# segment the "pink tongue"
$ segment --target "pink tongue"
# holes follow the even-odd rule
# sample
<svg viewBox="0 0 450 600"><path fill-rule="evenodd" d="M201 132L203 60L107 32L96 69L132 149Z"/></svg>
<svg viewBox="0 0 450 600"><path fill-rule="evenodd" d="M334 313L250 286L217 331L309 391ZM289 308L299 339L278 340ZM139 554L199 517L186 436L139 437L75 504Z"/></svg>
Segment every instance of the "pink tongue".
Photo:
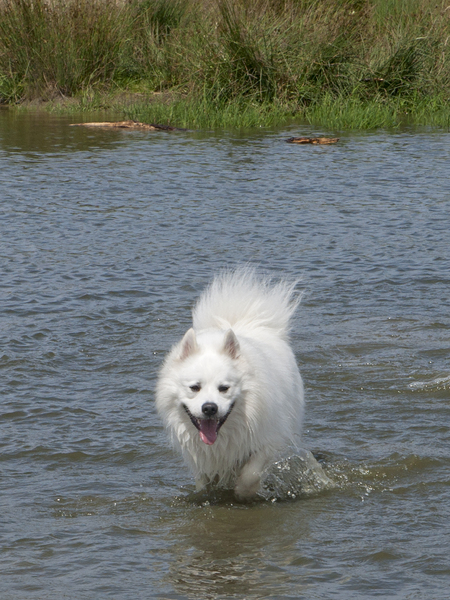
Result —
<svg viewBox="0 0 450 600"><path fill-rule="evenodd" d="M214 444L217 438L217 428L218 422L214 420L206 419L200 421L200 435L201 439L205 444L210 445Z"/></svg>

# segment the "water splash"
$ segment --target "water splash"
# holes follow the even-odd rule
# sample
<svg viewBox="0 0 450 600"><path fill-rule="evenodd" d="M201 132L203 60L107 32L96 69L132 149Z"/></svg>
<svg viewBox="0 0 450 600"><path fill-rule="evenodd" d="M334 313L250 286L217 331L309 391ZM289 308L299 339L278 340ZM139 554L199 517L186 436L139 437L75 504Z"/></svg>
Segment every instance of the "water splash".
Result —
<svg viewBox="0 0 450 600"><path fill-rule="evenodd" d="M433 391L450 390L450 376L446 377L439 377L427 382L421 382L421 381L410 383L408 387L412 390L417 391Z"/></svg>
<svg viewBox="0 0 450 600"><path fill-rule="evenodd" d="M295 454L280 460L275 463L270 467L264 480L260 494L267 500L273 501L300 498L314 495L335 488L337 484L326 475L322 467L310 451L301 449Z"/></svg>

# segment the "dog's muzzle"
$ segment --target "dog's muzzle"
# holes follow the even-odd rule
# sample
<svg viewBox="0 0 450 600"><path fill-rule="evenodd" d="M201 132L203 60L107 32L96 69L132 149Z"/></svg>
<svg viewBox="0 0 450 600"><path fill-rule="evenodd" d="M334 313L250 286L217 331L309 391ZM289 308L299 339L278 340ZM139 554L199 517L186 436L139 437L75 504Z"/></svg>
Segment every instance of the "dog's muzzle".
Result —
<svg viewBox="0 0 450 600"><path fill-rule="evenodd" d="M218 410L217 404L210 402L205 402L202 407L202 413L206 416L203 418L199 418L194 416L185 404L182 405L193 424L199 431L201 439L208 445L212 445L216 439L220 429L226 421L234 406L234 402L230 407L226 414L222 417L218 419L215 415L217 414Z"/></svg>

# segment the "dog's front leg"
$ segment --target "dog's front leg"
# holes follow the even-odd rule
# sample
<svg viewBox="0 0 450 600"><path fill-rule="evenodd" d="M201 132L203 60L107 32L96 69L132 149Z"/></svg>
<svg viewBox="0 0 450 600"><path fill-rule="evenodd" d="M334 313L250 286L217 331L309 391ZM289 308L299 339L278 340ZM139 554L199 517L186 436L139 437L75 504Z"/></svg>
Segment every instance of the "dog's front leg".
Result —
<svg viewBox="0 0 450 600"><path fill-rule="evenodd" d="M207 477L206 476L202 474L195 478L196 490L197 492L201 491L204 487L205 488L209 481Z"/></svg>
<svg viewBox="0 0 450 600"><path fill-rule="evenodd" d="M260 487L262 474L268 463L268 457L263 453L258 453L253 455L243 467L237 480L234 490L237 497L243 500L248 499L256 495Z"/></svg>

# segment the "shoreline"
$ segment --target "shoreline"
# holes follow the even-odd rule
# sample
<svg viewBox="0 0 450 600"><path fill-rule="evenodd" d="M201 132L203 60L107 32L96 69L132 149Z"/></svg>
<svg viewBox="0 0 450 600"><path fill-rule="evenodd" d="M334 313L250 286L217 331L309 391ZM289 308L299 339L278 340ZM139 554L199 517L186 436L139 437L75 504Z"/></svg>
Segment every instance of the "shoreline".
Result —
<svg viewBox="0 0 450 600"><path fill-rule="evenodd" d="M129 119L192 128L226 128L267 126L299 121L337 130L354 129L398 128L405 124L450 127L450 21L447 3L442 0L408 0L396 3L389 0L138 0L108 3L104 0L10 0L0 4L0 103L31 109L38 107L55 113L114 111L119 119Z"/></svg>
<svg viewBox="0 0 450 600"><path fill-rule="evenodd" d="M177 128L200 129L233 129L278 126L293 124L314 126L331 131L354 130L396 129L407 126L444 128L450 130L450 107L442 97L430 98L425 101L413 103L402 100L392 100L388 102L371 101L363 102L356 98L325 98L313 105L300 107L278 102L255 103L250 101L230 102L222 106L209 103L203 99L183 97L176 93L133 92L122 90L117 92L93 92L77 97L64 97L48 100L39 98L14 104L1 104L0 108L16 111L33 111L64 116L103 114L114 120L133 120L145 123L156 123Z"/></svg>

